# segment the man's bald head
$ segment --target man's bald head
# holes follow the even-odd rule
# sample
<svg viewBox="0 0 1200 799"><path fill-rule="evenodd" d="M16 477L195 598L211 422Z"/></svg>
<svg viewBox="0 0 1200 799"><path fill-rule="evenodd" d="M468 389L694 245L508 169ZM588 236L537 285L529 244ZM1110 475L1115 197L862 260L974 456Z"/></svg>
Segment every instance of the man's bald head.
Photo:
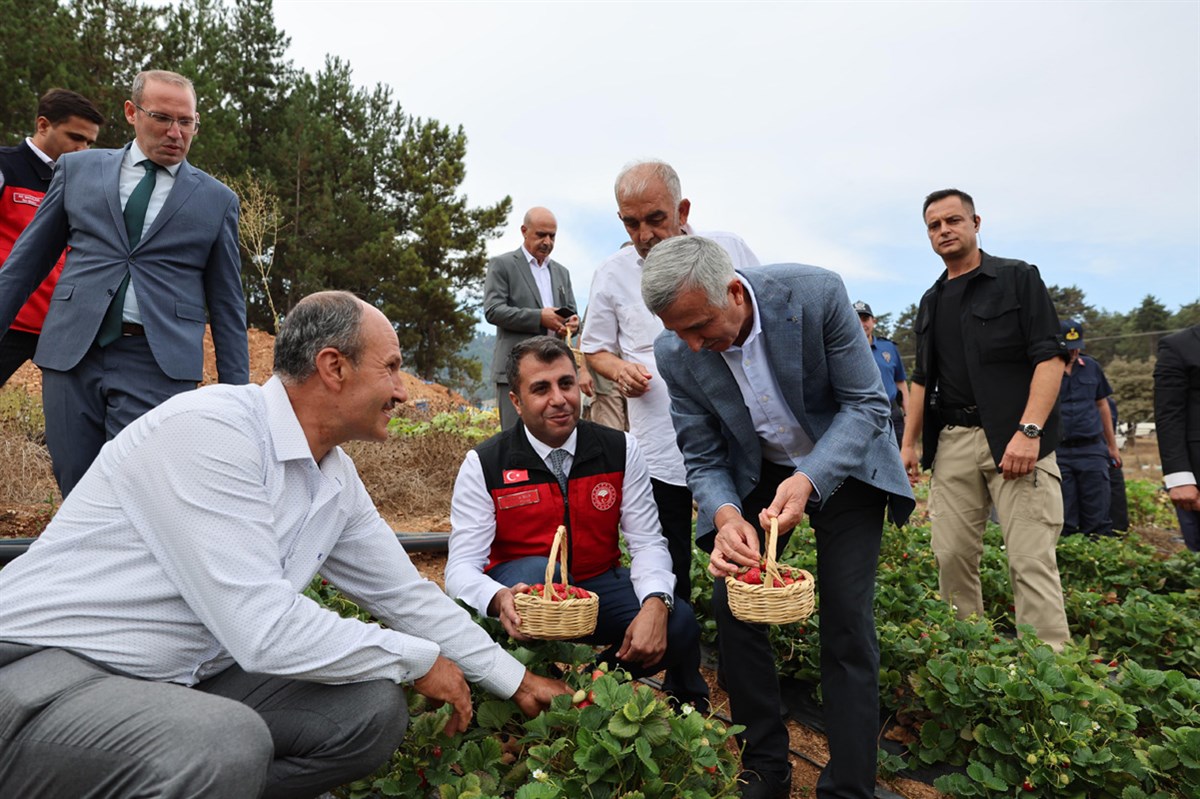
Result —
<svg viewBox="0 0 1200 799"><path fill-rule="evenodd" d="M521 229L524 241L524 248L541 264L545 264L554 247L557 231L557 222L553 213L544 207L533 207L526 212Z"/></svg>

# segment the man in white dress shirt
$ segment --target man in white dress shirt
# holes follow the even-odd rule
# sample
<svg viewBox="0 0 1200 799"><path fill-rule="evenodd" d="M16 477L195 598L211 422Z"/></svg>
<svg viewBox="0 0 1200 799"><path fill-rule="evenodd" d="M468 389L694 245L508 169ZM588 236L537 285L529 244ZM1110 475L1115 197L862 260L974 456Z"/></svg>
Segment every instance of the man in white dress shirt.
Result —
<svg viewBox="0 0 1200 799"><path fill-rule="evenodd" d="M174 397L137 420L106 445L39 540L0 574L0 784L10 796L309 797L369 773L392 754L408 725L404 685L455 708L447 733L464 729L473 715L467 679L535 714L567 686L526 672L432 583L421 578L387 524L380 518L340 443L352 440L383 440L393 405L406 400L396 333L382 313L344 292L323 292L304 299L287 315L275 344L275 376L263 386L212 386ZM318 571L386 624L386 628L336 616L301 594Z"/></svg>
<svg viewBox="0 0 1200 799"><path fill-rule="evenodd" d="M619 250L601 264L592 282L587 312L588 321L580 342L591 371L610 379L627 402L629 429L642 447L649 469L659 521L669 546L678 596L690 602L692 546L692 495L687 486L683 457L677 445L670 415L668 391L660 377L653 350L655 338L663 331L662 322L645 307L640 290L643 263L652 248L660 242L679 235L697 235L687 223L691 201L682 197L679 178L672 166L660 161L645 161L628 164L617 177L615 187L618 214L633 245ZM718 243L728 252L736 269L758 266L759 260L741 238L731 233L707 232L700 234ZM686 676L668 672L666 684L669 689Z"/></svg>
<svg viewBox="0 0 1200 799"><path fill-rule="evenodd" d="M586 642L610 646L598 659L620 665L640 677L666 668L692 674L695 678L676 687L671 698L708 709L708 688L699 675L699 629L689 603L676 600L669 553L659 527L648 474L637 440L630 434L579 419L580 397L575 360L563 341L543 335L516 344L510 356L508 375L520 421L514 428L493 437L467 454L457 479L452 500L449 552L445 574L446 590L485 615L499 618L510 635L523 639L513 596L527 585L543 582L553 537L560 524L568 528L568 581L600 596L598 628ZM619 536L623 536L632 561L629 568L620 566Z"/></svg>

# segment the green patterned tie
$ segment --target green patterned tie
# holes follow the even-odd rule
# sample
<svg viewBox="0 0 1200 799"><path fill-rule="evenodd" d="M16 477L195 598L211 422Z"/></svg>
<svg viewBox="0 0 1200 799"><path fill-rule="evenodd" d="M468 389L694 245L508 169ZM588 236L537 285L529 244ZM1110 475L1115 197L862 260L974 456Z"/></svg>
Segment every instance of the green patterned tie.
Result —
<svg viewBox="0 0 1200 799"><path fill-rule="evenodd" d="M142 234L148 205L155 186L158 165L148 159L139 163L145 170L145 174L128 198L124 211L124 218L131 250L137 246ZM107 310L99 330L96 341L102 347L106 347L121 336L123 308L131 274L127 270Z"/></svg>

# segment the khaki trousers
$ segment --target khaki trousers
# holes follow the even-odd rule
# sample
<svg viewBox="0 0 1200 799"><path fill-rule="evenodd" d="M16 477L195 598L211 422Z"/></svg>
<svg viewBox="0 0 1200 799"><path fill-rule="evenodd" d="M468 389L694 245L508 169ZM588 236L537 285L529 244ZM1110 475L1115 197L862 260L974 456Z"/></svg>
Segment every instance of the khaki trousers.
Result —
<svg viewBox="0 0 1200 799"><path fill-rule="evenodd" d="M941 430L932 471L929 501L932 545L939 571L939 585L942 596L955 607L957 619L984 613L979 571L983 535L990 508L995 506L1003 533L1013 590L1017 624L1030 624L1042 640L1059 650L1069 637L1055 547L1063 524L1061 477L1053 452L1037 462L1033 472L1015 480L1005 480L998 471L982 428L951 426Z"/></svg>
<svg viewBox="0 0 1200 799"><path fill-rule="evenodd" d="M584 416L596 423L621 431L628 431L628 425L626 407L626 399L617 393L607 394L597 392L589 404L589 412Z"/></svg>

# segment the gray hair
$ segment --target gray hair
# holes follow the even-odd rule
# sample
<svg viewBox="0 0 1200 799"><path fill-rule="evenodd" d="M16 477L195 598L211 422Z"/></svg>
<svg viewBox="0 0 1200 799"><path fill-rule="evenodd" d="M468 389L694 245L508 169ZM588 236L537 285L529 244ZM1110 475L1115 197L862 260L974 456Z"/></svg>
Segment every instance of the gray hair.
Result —
<svg viewBox="0 0 1200 799"><path fill-rule="evenodd" d="M527 357L533 357L543 364L550 364L564 357L570 360L573 366L578 370L573 353L564 341L556 337L545 335L538 335L523 340L514 345L510 351L506 365L506 379L512 391L519 393L520 375L520 363Z"/></svg>
<svg viewBox="0 0 1200 799"><path fill-rule="evenodd" d="M618 205L624 200L641 195L647 191L653 180L661 181L666 187L671 198L673 207L678 207L683 198L678 173L669 164L660 160L645 160L632 162L623 167L614 184L614 192Z"/></svg>
<svg viewBox="0 0 1200 799"><path fill-rule="evenodd" d="M141 103L147 81L154 81L171 84L187 88L191 93L195 102L197 98L196 91L191 80L181 74L164 70L148 70L138 73L134 79L131 89L131 99L136 105Z"/></svg>
<svg viewBox="0 0 1200 799"><path fill-rule="evenodd" d="M363 346L361 331L365 307L364 303L352 294L344 291L324 291L309 295L300 300L285 317L279 329L274 348L274 372L287 386L303 383L316 372L316 355L325 348L335 348L357 367Z"/></svg>
<svg viewBox="0 0 1200 799"><path fill-rule="evenodd" d="M678 300L684 292L699 289L704 291L710 304L723 309L729 303L728 284L737 277L730 256L719 244L700 236L674 236L657 244L645 259L642 274L641 289L644 302L652 313L659 315Z"/></svg>

